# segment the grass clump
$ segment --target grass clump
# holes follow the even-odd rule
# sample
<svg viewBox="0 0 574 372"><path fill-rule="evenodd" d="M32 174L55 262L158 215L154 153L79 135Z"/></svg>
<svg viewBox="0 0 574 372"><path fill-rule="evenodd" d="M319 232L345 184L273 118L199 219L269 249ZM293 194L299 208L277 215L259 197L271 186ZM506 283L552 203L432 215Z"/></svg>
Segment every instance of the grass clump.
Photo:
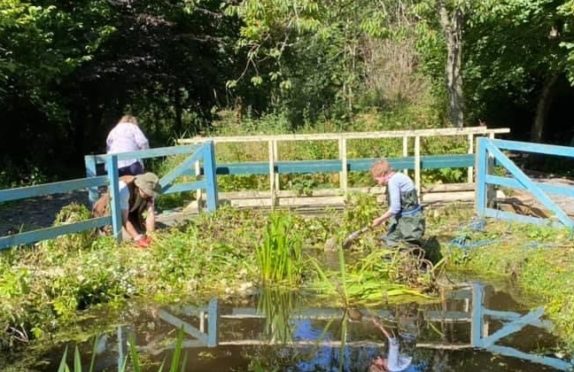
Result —
<svg viewBox="0 0 574 372"><path fill-rule="evenodd" d="M302 237L294 228L295 218L289 214L279 213L274 213L269 216L262 244L258 245L256 251L256 257L261 275L261 280L264 285L271 283L279 283L284 282L290 285L297 285L301 280L301 275L303 270Z"/></svg>

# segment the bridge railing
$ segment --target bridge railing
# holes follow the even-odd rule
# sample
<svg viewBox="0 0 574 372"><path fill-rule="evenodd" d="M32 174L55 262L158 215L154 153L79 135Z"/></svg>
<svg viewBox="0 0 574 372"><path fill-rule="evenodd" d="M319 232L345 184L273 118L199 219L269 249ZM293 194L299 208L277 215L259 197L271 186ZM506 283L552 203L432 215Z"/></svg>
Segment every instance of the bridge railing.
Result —
<svg viewBox="0 0 574 372"><path fill-rule="evenodd" d="M420 195L421 189L421 177L423 169L456 168L467 168L467 177L468 183L473 183L475 156L475 137L480 136L487 136L492 139L497 134L502 134L511 132L509 128L490 129L484 126L477 127L428 129L416 130L307 134L264 135L252 136L230 136L202 138L188 138L179 140L179 144L195 144L207 141L212 141L216 144L225 143L267 143L268 151L268 162L238 162L217 164L216 175L236 175L265 174L269 175L269 186L272 206L275 204L279 190L279 174L292 173L316 173L320 172L339 173L339 190L345 194L349 191L348 180L349 172L369 170L376 158L363 158L353 159L349 158L347 149L348 141L364 139L402 139L402 157L389 159L394 169L414 170L414 181ZM322 160L307 160L289 161L279 160L278 143L294 141L336 141L338 145L338 159ZM446 155L421 155L421 139L429 137L455 137L466 136L468 145L466 153ZM197 173L202 171L197 167Z"/></svg>
<svg viewBox="0 0 574 372"><path fill-rule="evenodd" d="M188 155L181 163L160 179L160 183L163 193L167 194L177 192L192 191L200 189L205 190L207 195L207 209L212 212L217 206L217 187L215 175L214 145L211 141L203 144L158 148L126 153L106 155L91 155L85 156L86 171L86 178L4 190L0 190L0 203L69 192L88 188L92 203L99 197L98 188L103 186L107 187L110 194L111 212L110 216L95 218L59 226L44 228L0 237L0 249L18 246L58 237L58 236L102 227L108 225L112 225L114 236L120 241L122 235L121 210L119 204L119 193L118 160L138 158L151 158L175 155ZM199 180L188 183L174 183L179 176L194 174L193 164L200 162L204 171L203 177ZM98 176L96 170L98 164L105 164L108 172L106 176Z"/></svg>
<svg viewBox="0 0 574 372"><path fill-rule="evenodd" d="M569 197L574 197L574 187L559 186L546 184L534 181L527 175L509 158L502 151L521 152L574 158L574 147L551 145L494 139L483 138L478 140L477 157L476 210L479 216L496 218L513 221L538 224L546 224L561 225L570 228L574 228L574 222L568 215L548 194L559 195ZM550 221L549 219L534 217L503 211L493 208L489 204L489 189L495 186L501 186L530 192L542 205L555 215L557 221ZM505 169L512 177L504 177L492 173L492 166L494 162Z"/></svg>

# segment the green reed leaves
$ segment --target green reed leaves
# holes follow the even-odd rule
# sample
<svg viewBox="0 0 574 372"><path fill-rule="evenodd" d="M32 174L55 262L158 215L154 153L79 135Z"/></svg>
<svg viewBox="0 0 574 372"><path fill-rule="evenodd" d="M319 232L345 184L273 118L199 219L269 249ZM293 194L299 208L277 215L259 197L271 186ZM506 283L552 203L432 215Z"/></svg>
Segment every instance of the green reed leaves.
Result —
<svg viewBox="0 0 574 372"><path fill-rule="evenodd" d="M256 253L256 258L261 274L261 280L263 284L283 282L290 285L295 285L301 281L301 277L303 265L302 246L302 239L301 234L297 232L295 224L295 219L293 215L281 213L274 213L269 216L263 239L263 244L257 246Z"/></svg>

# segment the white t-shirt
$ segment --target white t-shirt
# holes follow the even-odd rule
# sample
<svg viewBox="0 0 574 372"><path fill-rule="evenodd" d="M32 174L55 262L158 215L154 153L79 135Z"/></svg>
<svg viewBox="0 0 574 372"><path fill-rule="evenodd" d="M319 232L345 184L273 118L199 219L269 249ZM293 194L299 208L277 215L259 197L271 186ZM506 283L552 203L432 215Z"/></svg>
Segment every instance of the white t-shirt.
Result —
<svg viewBox="0 0 574 372"><path fill-rule="evenodd" d="M120 208L122 211L129 211L130 206L129 205L130 194L129 189L126 183L125 182L120 180L118 186L119 186L119 190ZM153 198L148 200L148 202L147 206L153 206L154 204L154 200Z"/></svg>
<svg viewBox="0 0 574 372"><path fill-rule="evenodd" d="M119 189L120 207L122 211L129 211L129 200L130 196L129 189L126 183L120 180L119 183Z"/></svg>
<svg viewBox="0 0 574 372"><path fill-rule="evenodd" d="M399 353L399 340L393 337L388 339L389 341L389 350L387 364L389 371L394 372L402 371L407 368L410 364L413 358L406 356L404 356Z"/></svg>

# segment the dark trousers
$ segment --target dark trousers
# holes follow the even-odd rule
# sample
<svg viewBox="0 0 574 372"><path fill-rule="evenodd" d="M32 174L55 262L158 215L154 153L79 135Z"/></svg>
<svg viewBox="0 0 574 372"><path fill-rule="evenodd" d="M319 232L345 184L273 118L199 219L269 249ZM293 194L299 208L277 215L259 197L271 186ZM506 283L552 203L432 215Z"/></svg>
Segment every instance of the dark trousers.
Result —
<svg viewBox="0 0 574 372"><path fill-rule="evenodd" d="M134 175L143 174L144 170L142 164L138 161L137 161L128 166L117 169L120 177L127 175Z"/></svg>

